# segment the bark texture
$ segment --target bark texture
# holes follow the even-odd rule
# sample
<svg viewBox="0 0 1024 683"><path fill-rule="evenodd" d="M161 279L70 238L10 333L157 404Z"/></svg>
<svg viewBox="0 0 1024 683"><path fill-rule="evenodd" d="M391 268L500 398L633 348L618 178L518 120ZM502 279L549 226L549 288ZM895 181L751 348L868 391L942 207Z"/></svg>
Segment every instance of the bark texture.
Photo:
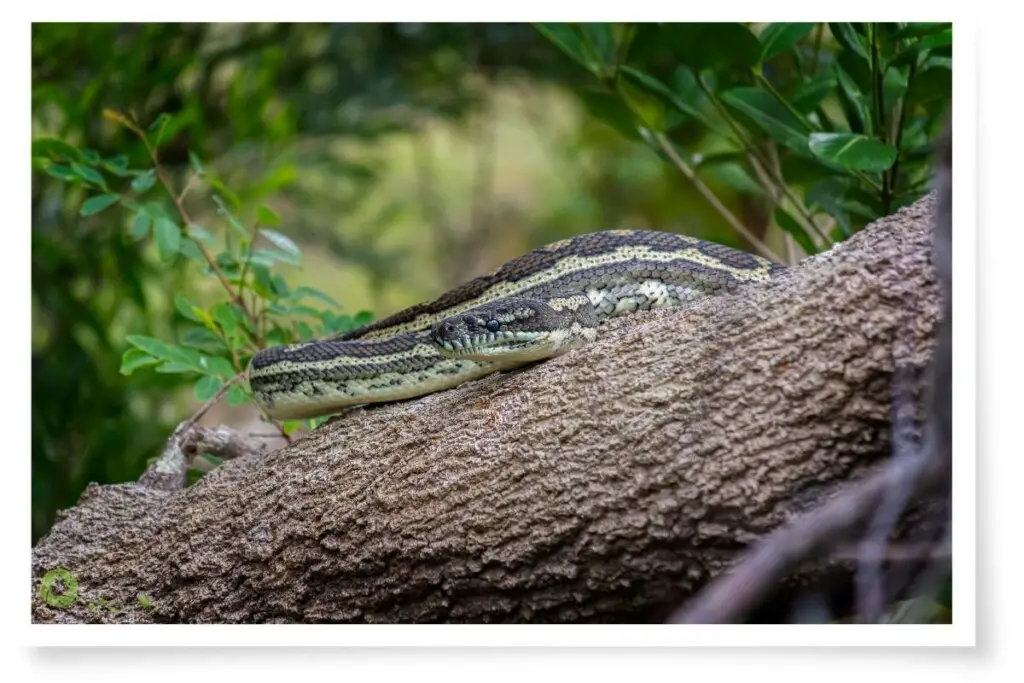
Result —
<svg viewBox="0 0 1024 683"><path fill-rule="evenodd" d="M931 265L930 196L794 269L781 279L678 311L652 312L613 322L591 347L515 372L505 373L413 401L351 410L300 441L273 454L245 456L226 463L187 490L163 491L135 484L90 487L32 552L34 622L129 621L239 622L638 621L661 618L735 559L741 549L799 513L815 507L888 457L892 377L895 367L924 368L932 349L941 297ZM78 584L79 601L61 610L39 597L39 579L55 566L70 570Z"/></svg>

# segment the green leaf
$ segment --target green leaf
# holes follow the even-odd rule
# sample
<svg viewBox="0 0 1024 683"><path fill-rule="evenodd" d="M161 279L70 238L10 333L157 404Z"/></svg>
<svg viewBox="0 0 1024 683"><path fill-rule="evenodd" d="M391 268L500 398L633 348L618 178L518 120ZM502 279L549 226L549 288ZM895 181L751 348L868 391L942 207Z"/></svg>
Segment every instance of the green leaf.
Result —
<svg viewBox="0 0 1024 683"><path fill-rule="evenodd" d="M131 173L128 169L128 157L122 154L108 159L103 160L103 166L109 171L120 177L126 177Z"/></svg>
<svg viewBox="0 0 1024 683"><path fill-rule="evenodd" d="M37 138L32 141L32 157L73 162L81 161L82 157L78 149L62 140L54 138Z"/></svg>
<svg viewBox="0 0 1024 683"><path fill-rule="evenodd" d="M906 100L922 104L928 104L941 103L947 107L951 96L952 74L948 68L938 67L928 69L918 73L910 84L906 94Z"/></svg>
<svg viewBox="0 0 1024 683"><path fill-rule="evenodd" d="M242 207L241 201L237 195L221 181L216 178L209 180L211 186L225 198L235 210L240 210ZM214 195L215 201L219 206L223 205L220 197Z"/></svg>
<svg viewBox="0 0 1024 683"><path fill-rule="evenodd" d="M277 346L289 344L293 341L288 331L275 324L267 333L265 339L267 346Z"/></svg>
<svg viewBox="0 0 1024 683"><path fill-rule="evenodd" d="M43 169L47 174L62 181L76 181L80 179L79 176L71 167L58 164L50 163Z"/></svg>
<svg viewBox="0 0 1024 683"><path fill-rule="evenodd" d="M262 299L272 301L277 299L280 293L276 291L274 283L267 266L258 263L252 265L252 271L254 276L253 289Z"/></svg>
<svg viewBox="0 0 1024 683"><path fill-rule="evenodd" d="M764 190L758 182L752 178L745 165L734 161L701 163L698 169L698 174L706 180L722 183L735 190L742 193L757 196L764 196Z"/></svg>
<svg viewBox="0 0 1024 683"><path fill-rule="evenodd" d="M261 205L258 209L257 216L260 223L264 225L273 226L280 226L281 222L279 217L269 206Z"/></svg>
<svg viewBox="0 0 1024 683"><path fill-rule="evenodd" d="M218 336L208 329L204 327L193 327L186 331L181 338L181 344L206 351L218 352L226 349L223 341Z"/></svg>
<svg viewBox="0 0 1024 683"><path fill-rule="evenodd" d="M757 36L762 46L760 60L765 61L791 48L802 38L814 28L815 23L771 23Z"/></svg>
<svg viewBox="0 0 1024 683"><path fill-rule="evenodd" d="M595 75L601 75L601 67L592 56L588 56L579 33L572 25L565 23L533 23L534 28L572 59L586 68Z"/></svg>
<svg viewBox="0 0 1024 683"><path fill-rule="evenodd" d="M893 34L892 38L899 38L928 35L942 31L951 28L950 22L909 22L904 26Z"/></svg>
<svg viewBox="0 0 1024 683"><path fill-rule="evenodd" d="M617 85L619 94L637 119L643 126L656 132L664 132L666 123L666 111L661 99L651 95L646 91L635 86L627 78L618 78Z"/></svg>
<svg viewBox="0 0 1024 683"><path fill-rule="evenodd" d="M627 79L634 85L655 95L668 104L672 105L674 109L665 115L664 130L671 130L692 117L714 129L714 126L709 123L700 105L708 101L694 79L688 83L685 76L681 77L683 82L678 93L654 77L630 66L623 66L620 70L620 82ZM689 71L685 66L680 69ZM688 75L693 79L691 70Z"/></svg>
<svg viewBox="0 0 1024 683"><path fill-rule="evenodd" d="M871 119L865 98L862 94L860 88L849 74L837 63L832 66L839 85L839 91L841 95L840 101L852 132L863 132L870 129Z"/></svg>
<svg viewBox="0 0 1024 683"><path fill-rule="evenodd" d="M260 233L269 240L276 246L283 251L297 257L301 255L299 247L289 238L285 235L279 232L265 229L261 229Z"/></svg>
<svg viewBox="0 0 1024 683"><path fill-rule="evenodd" d="M131 183L131 189L135 192L140 194L145 192L152 188L156 181L156 177L155 170L151 169L137 176Z"/></svg>
<svg viewBox="0 0 1024 683"><path fill-rule="evenodd" d="M242 388L238 384L234 384L229 388L227 395L227 404L231 406L238 406L246 404L248 401L248 396Z"/></svg>
<svg viewBox="0 0 1024 683"><path fill-rule="evenodd" d="M171 115L167 113L161 113L154 122L150 125L149 130L151 132L155 132L155 138L152 144L157 147L162 143L164 135L172 119Z"/></svg>
<svg viewBox="0 0 1024 683"><path fill-rule="evenodd" d="M215 240L212 234L199 224L194 223L190 223L187 228L188 235L210 245L214 244Z"/></svg>
<svg viewBox="0 0 1024 683"><path fill-rule="evenodd" d="M774 140L799 152L807 153L808 135L802 123L772 95L760 89L751 87L740 87L721 93L720 98L732 108L746 116Z"/></svg>
<svg viewBox="0 0 1024 683"><path fill-rule="evenodd" d="M301 261L292 255L277 250L269 249L257 249L252 252L250 259L250 263L262 266L269 268L278 263L286 263L292 265L301 265Z"/></svg>
<svg viewBox="0 0 1024 683"><path fill-rule="evenodd" d="M316 318L321 317L322 311L312 307L296 304L291 304L283 305L279 303L271 304L268 308L269 311L277 315L284 316L294 316L303 315Z"/></svg>
<svg viewBox="0 0 1024 683"><path fill-rule="evenodd" d="M226 303L218 303L211 311L213 318L221 327L227 336L231 336L235 334L237 330L237 321L230 305Z"/></svg>
<svg viewBox="0 0 1024 683"><path fill-rule="evenodd" d="M904 96L908 88L909 68L905 67L900 68L896 67L891 67L885 71L883 82L883 98L884 108L886 112L892 111L898 99Z"/></svg>
<svg viewBox="0 0 1024 683"><path fill-rule="evenodd" d="M213 201L218 205L218 214L224 217L235 230L238 233L242 236L248 236L248 231L238 218L232 212L225 204L223 200L218 195L212 195Z"/></svg>
<svg viewBox="0 0 1024 683"><path fill-rule="evenodd" d="M718 70L731 67L750 68L759 62L762 50L761 44L751 31L743 24L728 22L695 22L691 23L661 23L661 36L671 45L676 56L682 63L698 71L706 69Z"/></svg>
<svg viewBox="0 0 1024 683"><path fill-rule="evenodd" d="M134 217L129 232L129 237L134 241L139 241L145 238L149 233L151 223L151 219L148 213L144 212L139 212Z"/></svg>
<svg viewBox="0 0 1024 683"><path fill-rule="evenodd" d="M935 49L952 45L952 29L942 31L928 35L913 43L913 47L919 50L928 49Z"/></svg>
<svg viewBox="0 0 1024 683"><path fill-rule="evenodd" d="M844 238L853 235L853 229L849 216L842 204L847 189L841 178L831 177L819 182L810 188L805 195L805 201L808 207L812 209L819 207L833 217L839 227Z"/></svg>
<svg viewBox="0 0 1024 683"><path fill-rule="evenodd" d="M156 219L154 226L154 231L157 248L160 259L164 261L169 261L178 253L181 247L181 230L177 223L165 217L160 217Z"/></svg>
<svg viewBox="0 0 1024 683"><path fill-rule="evenodd" d="M314 430L326 422L331 416L322 416L308 420L307 421L307 425L310 430Z"/></svg>
<svg viewBox="0 0 1024 683"><path fill-rule="evenodd" d="M205 168L199 157L191 151L188 152L190 166L194 173L198 176L202 177L205 173Z"/></svg>
<svg viewBox="0 0 1024 683"><path fill-rule="evenodd" d="M837 80L835 74L830 72L826 72L811 79L803 81L793 94L790 101L793 107L798 111L806 115L818 108L824 99L837 88Z"/></svg>
<svg viewBox="0 0 1024 683"><path fill-rule="evenodd" d="M225 358L218 356L202 356L200 363L201 371L205 373L217 376L226 379L233 377L236 373L235 369L231 362Z"/></svg>
<svg viewBox="0 0 1024 683"><path fill-rule="evenodd" d="M588 59L598 64L601 75L608 76L613 74L616 67L615 50L615 44L612 25L608 23L590 22L578 24L578 28L581 34L581 45Z"/></svg>
<svg viewBox="0 0 1024 683"><path fill-rule="evenodd" d="M369 324L373 322L375 317L371 311L365 310L361 310L354 316L353 324L355 328L361 327Z"/></svg>
<svg viewBox="0 0 1024 683"><path fill-rule="evenodd" d="M800 223L785 211L780 208L776 208L774 212L774 218L779 227L792 236L808 256L818 252L814 242Z"/></svg>
<svg viewBox="0 0 1024 683"><path fill-rule="evenodd" d="M187 373L195 371L195 368L184 362L173 361L169 361L155 368L155 372L168 374L181 373Z"/></svg>
<svg viewBox="0 0 1024 683"><path fill-rule="evenodd" d="M176 308L181 315L187 319L197 322L201 322L202 318L194 312L195 305L191 303L185 295L179 292L174 295L174 303Z"/></svg>
<svg viewBox="0 0 1024 683"><path fill-rule="evenodd" d="M94 169L78 163L72 163L71 167L79 178L89 183L99 187L105 190L107 189L106 181L100 173Z"/></svg>
<svg viewBox="0 0 1024 683"><path fill-rule="evenodd" d="M201 403L205 403L211 399L223 385L223 380L218 377L212 376L203 376L194 384L194 394L197 400Z"/></svg>
<svg viewBox="0 0 1024 683"><path fill-rule="evenodd" d="M618 95L605 91L592 88L585 88L580 90L578 94L588 113L609 126L624 137L630 140L639 140L640 138L633 115L628 106L624 104Z"/></svg>
<svg viewBox="0 0 1024 683"><path fill-rule="evenodd" d="M205 264L208 261L194 241L189 240L185 240L181 242L180 253L189 260Z"/></svg>
<svg viewBox="0 0 1024 683"><path fill-rule="evenodd" d="M848 169L873 172L882 172L891 167L897 156L897 149L890 145L863 135L844 133L813 133L810 137L810 149L818 158L841 166Z"/></svg>
<svg viewBox="0 0 1024 683"><path fill-rule="evenodd" d="M152 357L165 363L157 368L158 372L170 373L179 372L194 372L228 377L233 376L234 370L230 363L224 358L205 356L190 348L169 345L157 339L142 335L129 335L126 339L128 343Z"/></svg>
<svg viewBox="0 0 1024 683"><path fill-rule="evenodd" d="M856 31L851 23L829 23L829 27L836 40L844 49L853 53L866 60L868 57L867 46L865 41L861 35Z"/></svg>
<svg viewBox="0 0 1024 683"><path fill-rule="evenodd" d="M322 302L340 309L341 305L336 300L320 290L309 286L300 286L293 291L289 296L290 299L297 301L307 297L316 299Z"/></svg>
<svg viewBox="0 0 1024 683"><path fill-rule="evenodd" d="M136 348L129 348L124 352L120 369L121 375L130 375L138 368L157 364L163 362L159 359L151 356L143 350Z"/></svg>
<svg viewBox="0 0 1024 683"><path fill-rule="evenodd" d="M79 213L82 216L89 216L100 212L118 202L120 198L118 194L104 194L91 197L84 202L81 207Z"/></svg>
<svg viewBox="0 0 1024 683"><path fill-rule="evenodd" d="M291 435L303 426L303 421L297 420L289 420L281 422L281 428L285 435Z"/></svg>

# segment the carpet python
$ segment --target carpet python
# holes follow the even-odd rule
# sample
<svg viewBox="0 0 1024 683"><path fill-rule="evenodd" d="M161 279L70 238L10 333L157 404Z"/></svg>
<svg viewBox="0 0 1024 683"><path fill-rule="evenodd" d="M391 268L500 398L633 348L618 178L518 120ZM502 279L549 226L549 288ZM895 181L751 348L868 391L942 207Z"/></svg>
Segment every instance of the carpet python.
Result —
<svg viewBox="0 0 1024 683"><path fill-rule="evenodd" d="M348 406L407 399L450 388L487 375L558 355L595 339L602 320L629 312L683 306L699 298L732 292L744 283L772 279L784 266L720 244L666 232L639 230L613 230L584 234L543 246L512 260L490 274L477 277L431 301L412 306L389 317L348 332L323 339L264 349L255 355L248 368L249 380L255 401L273 419L304 419L332 414Z"/></svg>

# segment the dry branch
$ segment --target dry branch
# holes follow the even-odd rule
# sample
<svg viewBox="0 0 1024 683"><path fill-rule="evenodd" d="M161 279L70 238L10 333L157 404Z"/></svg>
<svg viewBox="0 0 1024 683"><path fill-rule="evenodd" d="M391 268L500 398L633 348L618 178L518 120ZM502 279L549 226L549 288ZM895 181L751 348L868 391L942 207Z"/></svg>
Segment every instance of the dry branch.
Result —
<svg viewBox="0 0 1024 683"><path fill-rule="evenodd" d="M845 487L872 475L890 454L889 431L892 378L896 367L910 368L913 396L922 394L921 372L932 353L940 298L931 260L929 197L772 282L680 311L656 312L614 322L589 349L412 401L351 411L277 453L228 461L189 489L170 492L131 484L91 487L33 551L33 619L40 622L125 621L243 622L658 621L731 565L745 548L797 515L843 495ZM37 595L40 576L57 566L68 568L79 583L80 602L63 609L51 608ZM87 601L117 601L119 610L89 610Z"/></svg>

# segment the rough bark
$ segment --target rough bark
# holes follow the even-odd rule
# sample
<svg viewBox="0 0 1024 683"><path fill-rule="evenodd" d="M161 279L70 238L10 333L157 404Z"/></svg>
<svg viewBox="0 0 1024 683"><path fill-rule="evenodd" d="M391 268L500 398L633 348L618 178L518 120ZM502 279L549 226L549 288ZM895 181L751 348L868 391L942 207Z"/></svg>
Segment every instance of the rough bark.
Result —
<svg viewBox="0 0 1024 683"><path fill-rule="evenodd" d="M246 456L226 463L186 490L163 491L135 484L90 487L33 551L33 619L38 622L129 621L241 622L638 621L661 618L733 561L739 551L792 517L833 497L843 485L863 477L888 456L892 377L896 367L924 368L933 346L940 296L931 264L930 196L797 267L779 280L677 311L653 312L613 322L594 345L562 357L412 401L350 411L298 442L273 454ZM49 606L38 595L40 577L54 567L66 567L78 581L79 601L63 610Z"/></svg>

